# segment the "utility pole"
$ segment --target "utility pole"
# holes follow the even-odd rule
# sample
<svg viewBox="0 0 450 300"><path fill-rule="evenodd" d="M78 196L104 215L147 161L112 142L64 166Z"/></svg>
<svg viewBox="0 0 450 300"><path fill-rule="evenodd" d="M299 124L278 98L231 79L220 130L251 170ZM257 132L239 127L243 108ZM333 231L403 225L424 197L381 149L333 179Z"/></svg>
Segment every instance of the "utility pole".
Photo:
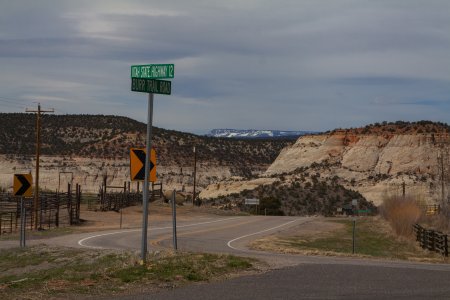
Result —
<svg viewBox="0 0 450 300"><path fill-rule="evenodd" d="M405 199L406 189L406 185L404 180L402 183L402 193L403 199Z"/></svg>
<svg viewBox="0 0 450 300"><path fill-rule="evenodd" d="M36 113L36 167L35 184L34 203L33 210L34 208L35 220L35 226L34 224L35 229L38 229L39 220L38 219L39 197L39 170L40 148L40 123L41 113L53 113L55 109L43 110L41 108L40 103L38 103L38 109L36 110L26 109L26 112L29 112Z"/></svg>
<svg viewBox="0 0 450 300"><path fill-rule="evenodd" d="M439 152L437 157L438 165L439 176L439 180L441 184L441 203L444 204L445 204L445 176L445 168L444 163L445 155L443 145L441 145L441 147L440 152Z"/></svg>
<svg viewBox="0 0 450 300"><path fill-rule="evenodd" d="M193 149L194 155L194 171L193 176L194 181L193 185L194 183L193 190L193 205L195 204L196 190L196 148L194 145Z"/></svg>

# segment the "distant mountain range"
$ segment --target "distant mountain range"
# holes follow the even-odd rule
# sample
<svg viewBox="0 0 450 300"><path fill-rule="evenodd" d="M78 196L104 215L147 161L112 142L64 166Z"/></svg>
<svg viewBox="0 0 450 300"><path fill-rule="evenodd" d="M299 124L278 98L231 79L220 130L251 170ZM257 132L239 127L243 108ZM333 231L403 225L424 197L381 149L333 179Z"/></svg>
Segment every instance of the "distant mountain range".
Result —
<svg viewBox="0 0 450 300"><path fill-rule="evenodd" d="M263 138L290 138L295 139L301 136L309 134L317 133L318 132L306 131L291 131L269 130L262 130L250 129L246 130L234 129L212 129L207 136L217 137L234 138L262 139Z"/></svg>

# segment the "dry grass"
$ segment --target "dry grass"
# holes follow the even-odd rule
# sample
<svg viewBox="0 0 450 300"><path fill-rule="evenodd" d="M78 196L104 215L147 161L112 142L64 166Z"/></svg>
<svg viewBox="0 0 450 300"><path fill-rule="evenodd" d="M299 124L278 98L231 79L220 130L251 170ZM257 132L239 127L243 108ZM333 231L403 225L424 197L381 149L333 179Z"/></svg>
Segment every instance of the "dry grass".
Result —
<svg viewBox="0 0 450 300"><path fill-rule="evenodd" d="M438 254L422 250L415 241L404 237L400 237L395 234L387 221L379 217L367 217L356 220L356 254L352 254L352 223L351 219L345 219L329 218L328 222L337 222L344 225L342 228L319 234L307 235L283 236L271 236L256 241L251 244L252 249L272 252L296 254L308 255L337 256L367 258L399 259L404 260L426 262L443 262L442 256Z"/></svg>
<svg viewBox="0 0 450 300"><path fill-rule="evenodd" d="M255 259L238 257L231 255L221 255L202 253L173 252L169 251L149 253L147 264L142 265L136 255L130 252L62 248L40 245L21 249L9 249L0 251L0 299L46 299L53 298L62 299L71 298L76 299L88 296L94 297L107 296L157 290L163 288L171 288L188 284L194 282L209 281L258 272L259 263Z"/></svg>
<svg viewBox="0 0 450 300"><path fill-rule="evenodd" d="M397 235L402 236L411 236L413 233L413 225L417 223L423 216L423 213L418 204L417 201L410 196L403 197L397 196L386 196L383 201L380 211L383 217L388 220L393 229Z"/></svg>

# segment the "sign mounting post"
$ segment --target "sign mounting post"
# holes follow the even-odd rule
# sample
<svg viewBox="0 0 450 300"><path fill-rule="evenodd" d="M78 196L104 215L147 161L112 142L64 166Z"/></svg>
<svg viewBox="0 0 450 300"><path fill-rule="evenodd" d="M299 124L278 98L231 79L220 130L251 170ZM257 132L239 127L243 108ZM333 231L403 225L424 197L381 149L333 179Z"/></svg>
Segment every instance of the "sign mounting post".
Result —
<svg viewBox="0 0 450 300"><path fill-rule="evenodd" d="M151 147L152 141L152 131L153 109L153 104L154 96L151 92L148 95L148 107L147 130L146 155L145 166L145 177L143 195L143 228L142 232L141 253L141 257L144 264L146 262L147 246L147 241L148 219L148 206L149 198L148 200L149 188L149 181L150 167L149 169Z"/></svg>
<svg viewBox="0 0 450 300"><path fill-rule="evenodd" d="M148 105L147 128L147 135L145 161L145 175L143 193L143 213L141 251L141 258L143 263L146 263L147 245L148 219L149 186L152 142L152 132L153 110L154 94L160 94L171 95L171 81L155 80L157 79L170 78L174 78L174 64L150 64L148 65L139 65L131 66L131 91L148 93Z"/></svg>

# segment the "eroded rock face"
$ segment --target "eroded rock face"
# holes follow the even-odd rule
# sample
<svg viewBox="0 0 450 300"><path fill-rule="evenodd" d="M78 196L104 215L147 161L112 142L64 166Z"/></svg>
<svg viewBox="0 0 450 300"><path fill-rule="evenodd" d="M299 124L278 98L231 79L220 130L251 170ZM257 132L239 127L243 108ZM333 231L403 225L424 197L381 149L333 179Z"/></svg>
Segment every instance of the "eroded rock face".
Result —
<svg viewBox="0 0 450 300"><path fill-rule="evenodd" d="M78 157L56 156L41 156L40 163L40 189L55 191L57 190L66 191L68 183L80 184L83 192L92 193L97 193L102 185L106 174L107 186L123 187L125 182L130 182L130 176L129 159L109 159ZM177 191L192 192L193 188L193 166L188 166L182 167L175 165L157 165L157 181L162 182L164 190L171 190L176 189ZM8 157L5 155L0 155L0 187L12 192L13 174L20 173L30 173L35 177L35 158L30 158ZM223 166L210 162L201 161L197 163L197 174L196 181L197 191L200 192L204 187L232 177L237 172L231 166ZM261 174L267 169L267 165L259 166L255 165L252 171L256 174ZM130 187L131 190L137 190L138 186L138 182L131 182ZM111 188L112 191L120 191L120 188ZM138 189L142 191L142 181Z"/></svg>
<svg viewBox="0 0 450 300"><path fill-rule="evenodd" d="M266 175L273 175L292 172L301 167L310 167L314 165L327 165L328 169L320 173L326 176L338 176L348 181L347 186L360 192L367 198L377 204L381 203L383 194L395 192L399 192L399 187L405 182L407 192L420 192L426 201L432 201L436 196L435 187L438 173L437 158L442 144L429 134L347 134L340 132L335 133L300 137L295 144L284 149L272 165L266 170Z"/></svg>
<svg viewBox="0 0 450 300"><path fill-rule="evenodd" d="M407 173L436 174L436 160L439 149L437 145L430 142L425 135L399 135L387 136L365 135L349 137L339 134L319 135L300 138L292 147L288 147L283 150L275 161L267 170L266 174L273 174L289 172L301 167L309 166L313 163L322 163L326 161L333 163L340 163L342 168L357 172L368 172L391 175L401 172Z"/></svg>

